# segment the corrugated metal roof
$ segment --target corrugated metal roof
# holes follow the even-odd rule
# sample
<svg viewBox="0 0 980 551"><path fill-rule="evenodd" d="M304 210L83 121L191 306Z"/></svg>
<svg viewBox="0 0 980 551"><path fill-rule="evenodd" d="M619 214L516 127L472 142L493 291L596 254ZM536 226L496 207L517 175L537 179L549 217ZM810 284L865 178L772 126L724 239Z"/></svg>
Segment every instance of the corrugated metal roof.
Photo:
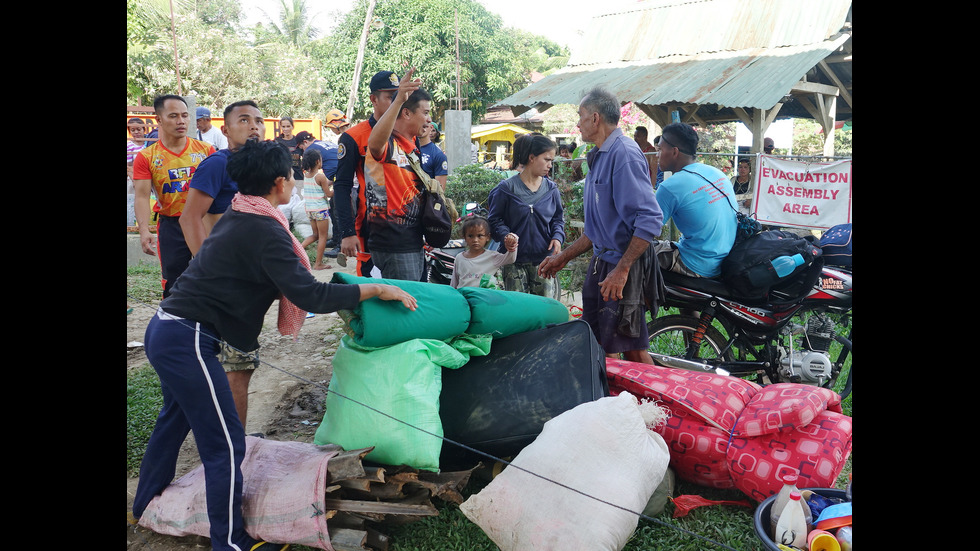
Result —
<svg viewBox="0 0 980 551"><path fill-rule="evenodd" d="M596 17L591 27L573 53L568 66L496 104L517 107L515 113L535 106L540 110L559 103L577 104L586 91L597 84L602 84L622 100L655 106L674 103L770 109L812 68L843 45L850 36L840 34L849 12L851 0L709 0L682 2L675 1L643 3L639 8Z"/></svg>
<svg viewBox="0 0 980 551"><path fill-rule="evenodd" d="M572 53L568 67L622 61L657 60L672 56L689 56L716 52L749 50L757 48L771 49L821 43L840 32L847 16L852 0L668 0L639 3L635 9L622 8L618 11L593 18L587 31Z"/></svg>

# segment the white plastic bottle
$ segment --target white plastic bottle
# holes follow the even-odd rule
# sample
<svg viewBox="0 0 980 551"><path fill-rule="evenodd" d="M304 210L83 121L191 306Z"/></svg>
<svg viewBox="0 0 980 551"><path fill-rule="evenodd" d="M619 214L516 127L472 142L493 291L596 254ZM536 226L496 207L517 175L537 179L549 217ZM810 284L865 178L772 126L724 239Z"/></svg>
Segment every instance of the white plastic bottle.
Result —
<svg viewBox="0 0 980 551"><path fill-rule="evenodd" d="M782 476L783 487L781 488L770 509L770 525L772 533L775 533L778 520L783 510L789 501L791 492L795 491L800 492L796 484L798 480L798 475L792 473L788 473ZM801 501L808 531L813 526L812 513L805 499L801 499Z"/></svg>
<svg viewBox="0 0 980 551"><path fill-rule="evenodd" d="M780 516L774 534L774 542L802 549L807 548L807 539L808 527L803 508L803 501L801 493L795 490L790 493L789 499Z"/></svg>

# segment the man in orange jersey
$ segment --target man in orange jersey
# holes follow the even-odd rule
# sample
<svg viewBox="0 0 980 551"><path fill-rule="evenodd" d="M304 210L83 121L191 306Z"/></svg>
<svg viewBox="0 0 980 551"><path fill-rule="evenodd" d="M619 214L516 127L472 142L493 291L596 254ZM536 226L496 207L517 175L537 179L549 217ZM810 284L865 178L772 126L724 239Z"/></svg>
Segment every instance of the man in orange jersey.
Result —
<svg viewBox="0 0 980 551"><path fill-rule="evenodd" d="M161 264L163 298L168 297L173 283L186 268L191 258L191 252L185 241L179 222L188 191L188 185L198 164L216 150L211 144L187 136L191 121L186 101L178 95L161 95L154 100L155 117L159 130L159 139L138 152L133 164L133 175L135 194L135 215L140 234L142 250L147 254L157 255ZM157 199L154 209L158 215L156 240L149 230L150 212L150 191L152 187Z"/></svg>
<svg viewBox="0 0 980 551"><path fill-rule="evenodd" d="M398 76L390 71L380 71L370 80L370 100L373 106L373 114L369 119L355 125L342 134L338 141L338 167L336 179L334 184L336 219L334 234L340 241L341 247L338 263L345 266L347 257L357 259L356 274L363 277L370 277L373 264L366 245L367 239L362 227L366 210L364 192L364 156L371 130L390 105L397 91L399 82Z"/></svg>
<svg viewBox="0 0 980 551"><path fill-rule="evenodd" d="M415 281L420 281L424 269L423 236L421 215L423 194L420 176L414 170L409 157L414 155L417 162L419 154L417 138L423 126L430 122L431 97L421 87L421 80L410 78L415 69L410 69L399 85L396 96L390 106L371 131L365 156L365 186L366 214L363 226L367 228L367 243L374 265L380 270L382 278Z"/></svg>

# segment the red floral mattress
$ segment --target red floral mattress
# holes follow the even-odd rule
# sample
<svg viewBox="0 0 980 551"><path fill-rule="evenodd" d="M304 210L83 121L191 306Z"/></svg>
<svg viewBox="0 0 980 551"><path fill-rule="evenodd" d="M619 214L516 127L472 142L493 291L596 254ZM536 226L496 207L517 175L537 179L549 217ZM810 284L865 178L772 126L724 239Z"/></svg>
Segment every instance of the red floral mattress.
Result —
<svg viewBox="0 0 980 551"><path fill-rule="evenodd" d="M666 423L653 429L668 442L671 456L670 466L680 478L700 485L722 488L737 488L759 503L780 489L782 475L791 471L799 476L798 487L833 487L851 449L852 418L841 413L840 398L834 391L809 385L786 383L763 386L738 378L656 366L607 358L606 366L611 395L627 391L639 398L649 398L659 403L671 413Z"/></svg>

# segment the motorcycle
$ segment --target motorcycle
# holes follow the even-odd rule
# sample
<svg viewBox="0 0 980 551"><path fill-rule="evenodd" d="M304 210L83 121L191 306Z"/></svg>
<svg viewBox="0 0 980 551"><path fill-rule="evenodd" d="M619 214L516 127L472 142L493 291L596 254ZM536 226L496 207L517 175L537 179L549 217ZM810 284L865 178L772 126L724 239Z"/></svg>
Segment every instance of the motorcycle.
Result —
<svg viewBox="0 0 980 551"><path fill-rule="evenodd" d="M465 250L465 242L460 239L450 240L444 247L436 248L426 245L424 246L425 264L425 281L432 283L443 284L449 285L453 271L453 267L456 255Z"/></svg>
<svg viewBox="0 0 980 551"><path fill-rule="evenodd" d="M764 298L753 300L735 298L720 279L694 278L664 270L665 296L664 309L677 308L682 313L665 315L648 321L650 353L655 363L663 366L757 379L761 384L787 382L807 384L834 389L846 365L846 380L839 394L843 399L851 393L852 371L849 366L851 342L852 272L848 269L824 265L823 258L818 258L805 270L772 288Z"/></svg>

